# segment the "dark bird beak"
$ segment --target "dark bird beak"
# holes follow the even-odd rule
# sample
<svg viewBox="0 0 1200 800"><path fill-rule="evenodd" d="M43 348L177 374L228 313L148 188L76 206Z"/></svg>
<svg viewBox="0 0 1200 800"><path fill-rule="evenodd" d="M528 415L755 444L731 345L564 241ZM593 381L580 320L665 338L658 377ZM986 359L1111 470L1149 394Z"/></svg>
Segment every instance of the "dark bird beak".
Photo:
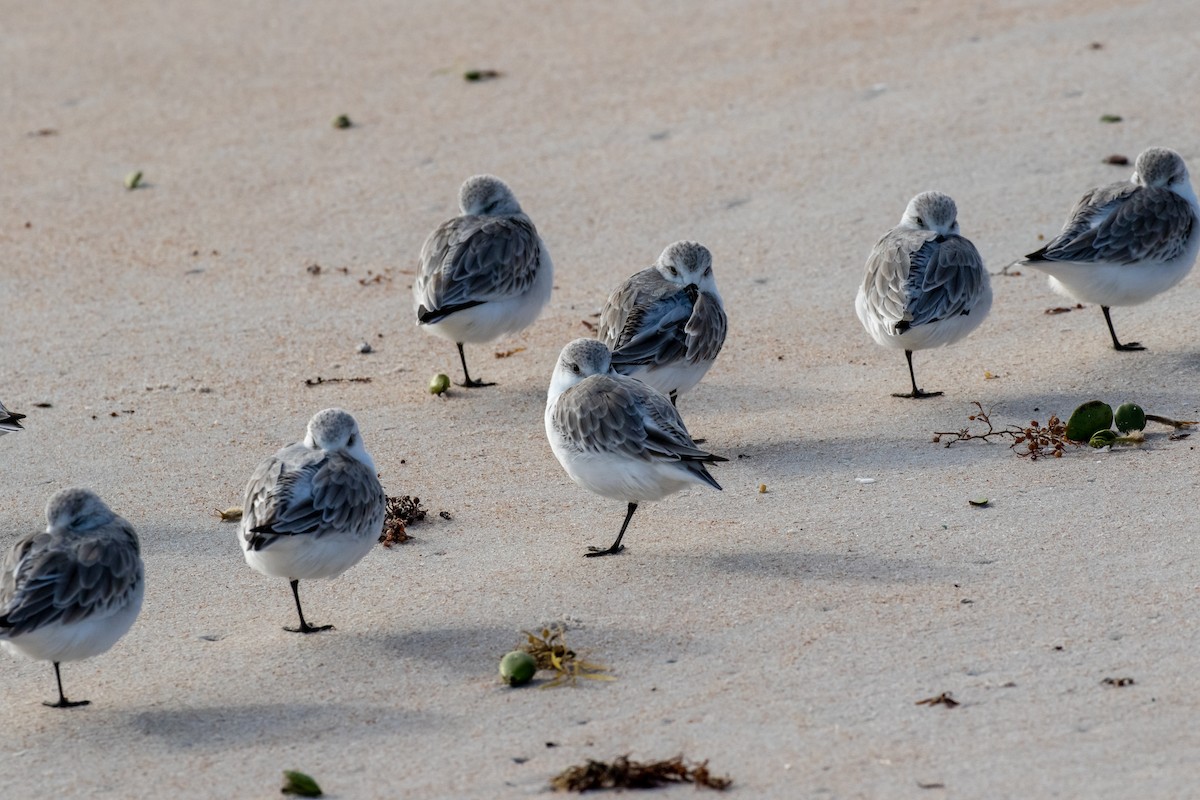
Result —
<svg viewBox="0 0 1200 800"><path fill-rule="evenodd" d="M685 287L684 291L688 296L692 303L695 303L698 298L699 292L698 286L695 284L690 284Z"/></svg>

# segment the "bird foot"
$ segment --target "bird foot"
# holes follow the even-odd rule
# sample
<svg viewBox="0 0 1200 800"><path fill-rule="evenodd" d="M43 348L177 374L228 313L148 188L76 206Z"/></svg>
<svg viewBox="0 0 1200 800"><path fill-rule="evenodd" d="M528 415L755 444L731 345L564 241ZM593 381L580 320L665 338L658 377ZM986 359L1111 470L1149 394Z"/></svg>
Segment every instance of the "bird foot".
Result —
<svg viewBox="0 0 1200 800"><path fill-rule="evenodd" d="M1118 351L1132 352L1133 351L1142 351L1146 349L1145 347L1136 342L1128 342L1126 343L1114 345L1114 349Z"/></svg>
<svg viewBox="0 0 1200 800"><path fill-rule="evenodd" d="M70 708L89 705L90 701L86 700L82 701L69 701L64 698L60 698L60 700L53 702L48 702L42 701L44 706L52 708Z"/></svg>
<svg viewBox="0 0 1200 800"><path fill-rule="evenodd" d="M625 549L624 544L617 547L602 548L596 547L589 547L585 557L598 557L617 554Z"/></svg>
<svg viewBox="0 0 1200 800"><path fill-rule="evenodd" d="M334 625L312 626L305 623L304 625L297 627L283 627L283 630L288 632L309 634L334 629Z"/></svg>
<svg viewBox="0 0 1200 800"><path fill-rule="evenodd" d="M467 380L456 385L465 388L478 388L496 386L496 382L486 382L479 380Z"/></svg>
<svg viewBox="0 0 1200 800"><path fill-rule="evenodd" d="M932 392L926 392L918 389L917 391L908 393L892 393L892 396L897 398L914 399L923 399L940 396L944 394L942 391Z"/></svg>

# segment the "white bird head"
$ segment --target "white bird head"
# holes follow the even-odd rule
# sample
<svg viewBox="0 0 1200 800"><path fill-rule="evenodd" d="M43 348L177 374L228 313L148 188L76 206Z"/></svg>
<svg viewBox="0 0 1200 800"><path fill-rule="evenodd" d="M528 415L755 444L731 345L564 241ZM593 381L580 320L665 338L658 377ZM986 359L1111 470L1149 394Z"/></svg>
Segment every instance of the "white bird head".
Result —
<svg viewBox="0 0 1200 800"><path fill-rule="evenodd" d="M1181 156L1176 152L1168 148L1154 147L1144 151L1138 156L1131 181L1147 187L1162 188L1177 188L1190 182L1187 168Z"/></svg>
<svg viewBox="0 0 1200 800"><path fill-rule="evenodd" d="M928 191L917 195L908 204L900 223L901 226L913 229L927 230L943 235L957 235L959 231L956 204L948 195L935 191Z"/></svg>
<svg viewBox="0 0 1200 800"><path fill-rule="evenodd" d="M712 272L712 256L710 251L700 243L689 241L678 241L665 248L654 265L658 272L668 281L682 287L694 286L700 291L715 292L715 279Z"/></svg>
<svg viewBox="0 0 1200 800"><path fill-rule="evenodd" d="M88 531L109 523L115 518L115 513L93 492L84 488L70 488L59 491L51 497L46 506L47 531L64 531L81 532Z"/></svg>
<svg viewBox="0 0 1200 800"><path fill-rule="evenodd" d="M366 465L374 472L375 468L373 460L366 450L356 421L350 413L340 408L331 408L320 411L312 417L308 424L305 445L314 449L320 449L328 453L342 452Z"/></svg>
<svg viewBox="0 0 1200 800"><path fill-rule="evenodd" d="M511 215L521 213L521 208L514 194L504 182L492 175L477 175L469 178L461 185L459 196L459 203L462 214L476 216Z"/></svg>
<svg viewBox="0 0 1200 800"><path fill-rule="evenodd" d="M611 354L607 346L601 342L593 339L579 338L566 345L561 352L551 380L550 393L554 398L567 389L594 375L603 375L611 373Z"/></svg>

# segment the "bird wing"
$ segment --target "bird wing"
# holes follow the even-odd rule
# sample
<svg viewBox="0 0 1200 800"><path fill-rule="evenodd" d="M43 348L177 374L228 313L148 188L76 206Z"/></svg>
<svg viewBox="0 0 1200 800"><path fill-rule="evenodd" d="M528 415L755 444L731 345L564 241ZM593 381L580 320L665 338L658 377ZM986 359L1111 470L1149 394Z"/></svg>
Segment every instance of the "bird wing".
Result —
<svg viewBox="0 0 1200 800"><path fill-rule="evenodd" d="M522 214L510 216L461 216L443 223L427 239L422 249L420 273L415 285L418 304L418 317L421 322L435 322L449 313L493 300L520 295L531 287L536 277L541 257L541 245L532 222Z"/></svg>
<svg viewBox="0 0 1200 800"><path fill-rule="evenodd" d="M1134 264L1146 260L1171 260L1182 254L1197 222L1194 212L1186 200L1168 189L1127 184L1115 184L1089 191L1076 205L1062 232L1043 248L1026 257L1031 261L1064 261L1090 263Z"/></svg>
<svg viewBox="0 0 1200 800"><path fill-rule="evenodd" d="M912 255L909 279L910 289L905 315L910 327L969 313L979 295L986 276L981 256L971 242L960 236L934 236Z"/></svg>
<svg viewBox="0 0 1200 800"><path fill-rule="evenodd" d="M714 360L724 342L727 320L718 298L706 293L690 292L666 280L655 269L651 268L634 275L611 294L602 312L597 337L612 349L612 364L617 371L627 373L641 366L660 366L680 361Z"/></svg>
<svg viewBox="0 0 1200 800"><path fill-rule="evenodd" d="M137 538L129 523L118 517L109 524L85 535L57 536L43 531L24 537L9 551L0 580L0 634L12 636L33 631L53 623L69 623L124 605L144 577Z"/></svg>
<svg viewBox="0 0 1200 800"><path fill-rule="evenodd" d="M602 453L618 453L639 459L666 461L722 461L726 459L700 449L695 445L676 409L664 395L631 378L617 375L593 375L562 393L555 404L552 418L556 427L573 448L581 452Z"/></svg>
<svg viewBox="0 0 1200 800"><path fill-rule="evenodd" d="M366 465L343 453L325 453L296 443L261 463L247 485L243 505L242 534L252 550L263 550L281 536L312 534L318 537L331 532L355 534L380 527L383 520L384 494L378 479Z"/></svg>

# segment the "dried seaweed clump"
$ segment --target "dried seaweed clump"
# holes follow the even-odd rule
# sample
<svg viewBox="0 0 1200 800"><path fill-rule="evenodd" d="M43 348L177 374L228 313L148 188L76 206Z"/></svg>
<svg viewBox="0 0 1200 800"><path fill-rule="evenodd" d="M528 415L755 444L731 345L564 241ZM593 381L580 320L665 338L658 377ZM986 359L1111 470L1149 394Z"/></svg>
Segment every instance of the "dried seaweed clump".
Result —
<svg viewBox="0 0 1200 800"><path fill-rule="evenodd" d="M542 628L540 635L526 631L527 642L519 645L517 649L527 652L537 661L537 670L548 670L554 672L555 676L545 687L556 686L565 683L574 684L578 678L608 681L616 679L612 676L605 674L608 670L606 666L582 660L565 644L565 629L557 625L555 628Z"/></svg>
<svg viewBox="0 0 1200 800"><path fill-rule="evenodd" d="M570 767L551 779L551 786L558 791L584 792L595 789L648 789L676 783L689 783L723 791L732 784L731 778L711 775L707 767L707 761L689 765L679 756L668 760L644 763L633 761L626 755L615 759L611 764L588 759L587 764Z"/></svg>
<svg viewBox="0 0 1200 800"><path fill-rule="evenodd" d="M386 497L384 526L379 540L385 547L391 547L396 544L401 544L413 538L406 533L407 524L424 520L428 510L421 508L419 498L409 496L397 497Z"/></svg>
<svg viewBox="0 0 1200 800"><path fill-rule="evenodd" d="M968 422L979 422L988 428L980 433L972 433L968 426L956 431L934 431L933 442L941 442L943 437L954 437L945 442L946 448L960 441L978 440L989 441L993 438L1007 438L1011 440L1010 447L1018 456L1032 460L1044 457L1061 458L1067 445L1077 445L1065 437L1066 425L1055 415L1051 415L1043 427L1035 420L1025 427L1010 425L1002 429L996 429L988 413L979 402L971 403L979 410L968 416Z"/></svg>

